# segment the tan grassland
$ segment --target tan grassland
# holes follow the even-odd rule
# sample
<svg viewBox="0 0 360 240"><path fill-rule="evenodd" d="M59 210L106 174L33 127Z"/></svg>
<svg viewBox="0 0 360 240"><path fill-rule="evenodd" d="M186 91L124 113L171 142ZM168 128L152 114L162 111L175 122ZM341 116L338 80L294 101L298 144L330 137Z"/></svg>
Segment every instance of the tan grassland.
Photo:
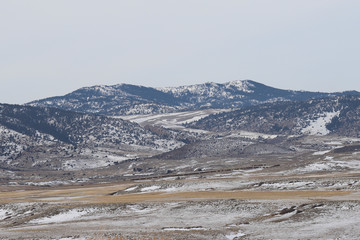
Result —
<svg viewBox="0 0 360 240"><path fill-rule="evenodd" d="M139 193L131 193L127 194L111 195L111 193L124 189L131 185L127 184L120 185L117 184L113 185L108 185L93 187L79 187L60 189L54 189L50 188L42 190L30 190L20 191L0 192L0 203L29 202L58 202L103 204L106 203L133 203L146 202L193 201L229 199L251 200L282 199L293 199L316 198L327 198L337 196L342 196L354 193L354 191L327 191L307 190L285 191L210 191L188 192L179 192L169 193L165 192Z"/></svg>

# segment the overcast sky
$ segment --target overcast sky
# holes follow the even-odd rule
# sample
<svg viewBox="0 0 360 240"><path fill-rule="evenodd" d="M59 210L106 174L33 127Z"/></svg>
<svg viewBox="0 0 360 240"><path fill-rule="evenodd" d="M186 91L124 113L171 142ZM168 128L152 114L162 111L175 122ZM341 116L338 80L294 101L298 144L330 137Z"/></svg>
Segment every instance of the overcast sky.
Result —
<svg viewBox="0 0 360 240"><path fill-rule="evenodd" d="M197 84L211 81L221 83L234 80L250 79L278 88L298 90L325 91L360 90L360 0L173 0L19 0L0 0L0 103L22 103L41 98L65 94L84 86L125 83L155 87Z"/></svg>

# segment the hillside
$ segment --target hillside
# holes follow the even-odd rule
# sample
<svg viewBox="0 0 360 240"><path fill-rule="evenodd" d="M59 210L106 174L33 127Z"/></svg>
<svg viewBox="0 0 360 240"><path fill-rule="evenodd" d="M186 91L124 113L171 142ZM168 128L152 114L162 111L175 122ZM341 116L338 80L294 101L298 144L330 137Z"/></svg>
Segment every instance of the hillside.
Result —
<svg viewBox="0 0 360 240"><path fill-rule="evenodd" d="M270 134L284 134L297 135L301 134L312 135L318 135L335 134L343 136L356 137L360 137L360 98L357 96L342 96L340 97L334 97L308 100L308 101L283 102L264 104L250 107L242 108L238 110L211 115L198 121L187 124L188 127L221 132L226 131L243 130L260 132Z"/></svg>
<svg viewBox="0 0 360 240"><path fill-rule="evenodd" d="M110 159L110 155L114 156L113 161L107 161L112 163L116 161L135 157L144 154L149 155L170 150L183 145L184 143L171 139L164 139L155 133L145 129L135 123L123 120L98 115L86 114L62 110L54 108L42 108L25 106L0 104L0 129L1 133L0 144L0 149L1 163L11 164L12 165L31 167L43 161L50 163L52 158L60 162L65 159L68 161L77 160L85 157L88 165L97 158L101 161Z"/></svg>

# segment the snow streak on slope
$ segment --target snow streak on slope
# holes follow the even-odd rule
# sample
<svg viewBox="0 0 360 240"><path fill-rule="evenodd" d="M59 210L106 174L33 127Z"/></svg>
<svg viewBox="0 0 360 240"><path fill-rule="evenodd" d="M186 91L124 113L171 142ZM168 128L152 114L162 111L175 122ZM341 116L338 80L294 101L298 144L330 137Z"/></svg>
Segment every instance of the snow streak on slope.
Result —
<svg viewBox="0 0 360 240"><path fill-rule="evenodd" d="M339 116L340 112L341 111L336 111L338 112L326 112L322 114L321 115L321 116L314 120L311 120L308 126L302 129L301 131L303 134L314 135L326 135L330 133L330 132L326 127L326 125L330 123L332 119L336 116Z"/></svg>
<svg viewBox="0 0 360 240"><path fill-rule="evenodd" d="M192 122L197 121L211 114L222 112L228 110L222 109L206 109L204 110L192 111L173 113L162 114L144 115L140 115L120 116L119 118L130 121L135 122L142 126L151 125L161 126L166 128L179 129L184 129L183 124Z"/></svg>

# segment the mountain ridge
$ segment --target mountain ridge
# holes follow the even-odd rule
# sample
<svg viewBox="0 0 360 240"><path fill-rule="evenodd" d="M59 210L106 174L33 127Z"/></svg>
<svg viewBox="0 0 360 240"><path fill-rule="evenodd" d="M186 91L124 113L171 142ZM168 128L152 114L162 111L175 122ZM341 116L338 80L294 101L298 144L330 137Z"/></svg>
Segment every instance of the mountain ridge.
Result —
<svg viewBox="0 0 360 240"><path fill-rule="evenodd" d="M337 92L333 93L301 91L278 89L250 80L237 80L224 83L215 83L211 82L186 86L158 88L147 87L127 84L107 85L97 85L90 87L81 88L65 95L37 100L28 103L26 105L42 107L53 107L86 113L93 113L113 116L126 115L166 113L213 108L238 108L246 106L256 105L268 102L303 100L314 98L320 98L329 96L356 95L360 95L360 93L356 91Z"/></svg>

